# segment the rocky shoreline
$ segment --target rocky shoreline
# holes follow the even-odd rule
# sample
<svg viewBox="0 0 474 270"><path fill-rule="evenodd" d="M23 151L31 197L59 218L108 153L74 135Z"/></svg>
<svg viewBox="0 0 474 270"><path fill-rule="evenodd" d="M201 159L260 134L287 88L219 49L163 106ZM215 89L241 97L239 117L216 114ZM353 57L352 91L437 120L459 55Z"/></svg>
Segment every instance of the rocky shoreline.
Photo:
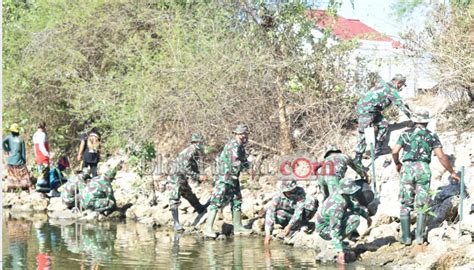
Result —
<svg viewBox="0 0 474 270"><path fill-rule="evenodd" d="M369 229L363 218L358 229L360 237L347 243L353 252L349 254L349 261L357 261L363 264L378 267L382 266L407 269L474 269L474 214L470 213L474 198L474 185L473 177L474 173L474 133L443 132L438 134L443 144L444 151L452 157L456 168L465 165L465 180L464 219L459 227L460 185L451 183L448 178L449 174L445 171L435 158L431 164L432 174L431 190L436 191L432 197L432 210L436 217L429 217L427 238L429 243L424 253L412 254L411 247L405 247L398 242L400 233L398 193L399 187L399 178L393 165L383 167L390 155L380 157L376 162L377 180L380 203L377 213L373 218L373 225ZM157 176L141 178L133 172L124 170L119 172L113 184L118 210L107 216L90 211L75 213L67 209L60 198L48 198L37 192L3 193L3 208L10 208L10 212L45 212L51 221L58 222L76 220L82 222L99 222L107 220L116 220L131 219L151 227L158 227L171 230L172 220L166 195L159 190L165 178ZM243 202L242 206L243 224L253 228L256 235L263 235L264 219L264 212L276 189L278 180L276 176L268 175L258 177L256 181L251 181L249 176L244 174L241 178ZM331 262L335 254L329 242L323 240L315 233L296 232L291 238L281 240L295 248L305 248L314 250L317 254L316 259L322 262ZM185 199L179 207L181 223L189 231L200 234L206 219L206 214L199 216ZM213 227L228 237L232 235L231 209L227 205L219 215ZM212 187L210 182L202 184L190 183L203 204L210 198ZM300 182L308 194L314 194L320 202L322 198L318 193L315 181ZM393 133L390 139L392 145L397 136L398 131ZM281 228L277 227L273 232L275 239ZM112 164L121 157L115 157L107 162ZM255 241L264 241L259 236ZM413 217L412 228L415 221Z"/></svg>

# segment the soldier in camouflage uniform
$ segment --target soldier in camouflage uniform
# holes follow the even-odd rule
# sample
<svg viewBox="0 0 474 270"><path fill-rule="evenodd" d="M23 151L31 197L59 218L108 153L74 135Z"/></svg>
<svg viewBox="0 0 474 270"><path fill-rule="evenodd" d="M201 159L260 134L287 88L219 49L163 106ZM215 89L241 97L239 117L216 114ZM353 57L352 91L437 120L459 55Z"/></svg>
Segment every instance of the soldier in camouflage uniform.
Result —
<svg viewBox="0 0 474 270"><path fill-rule="evenodd" d="M357 144L355 151L355 157L354 161L357 163L361 163L363 154L366 150L366 144L364 130L373 125L376 129L376 134L375 153L378 157L382 152L382 145L387 133L388 123L382 114L383 110L392 105L393 102L398 108L410 118L411 113L407 106L402 101L398 91L400 91L405 84L406 80L405 76L398 74L388 83L381 81L358 102L356 109L357 109L358 125L358 132L359 132Z"/></svg>
<svg viewBox="0 0 474 270"><path fill-rule="evenodd" d="M202 155L204 148L204 137L200 134L192 134L191 139L191 145L186 148L178 154L173 174L168 177L167 182L167 191L170 202L170 210L171 210L174 223L174 229L181 232L184 228L180 225L178 213L178 207L181 202L180 197L182 196L189 201L189 202L198 213L203 213L207 208L201 204L189 185L188 181L189 177L195 181L206 181L208 176L200 175L198 165L199 156Z"/></svg>
<svg viewBox="0 0 474 270"><path fill-rule="evenodd" d="M354 194L361 188L352 181L348 180L343 180L337 188L337 191L330 194L328 198L324 201L320 210L317 214L317 218L316 229L321 237L326 240L331 240L338 254L338 262L342 264L345 262L344 255L343 239L355 232L360 222L360 216L366 218L370 228L371 222L372 222L365 207L362 207L354 201Z"/></svg>
<svg viewBox="0 0 474 270"><path fill-rule="evenodd" d="M339 185L339 183L345 176L348 167L352 168L355 171L363 178L368 180L368 175L364 170L360 163L355 163L335 145L329 145L326 149L324 156L324 160L322 164L324 168L322 166L318 168L317 173L318 180L320 187L325 199L329 197L330 193L336 191Z"/></svg>
<svg viewBox="0 0 474 270"><path fill-rule="evenodd" d="M271 234L275 223L279 224L285 227L282 233L283 237L288 235L291 230L297 229L301 226L306 225L311 218L313 217L317 210L318 204L317 200L313 197L306 194L303 188L298 186L296 180L288 178L282 181L279 194L274 196L271 203L266 212L265 221L265 244L268 245L271 239Z"/></svg>
<svg viewBox="0 0 474 270"><path fill-rule="evenodd" d="M429 204L429 193L431 173L429 165L433 150L443 167L451 173L451 177L458 181L459 177L454 171L449 160L442 150L442 144L436 134L427 129L427 125L430 120L428 111L421 111L413 116L414 127L403 133L402 133L392 151L392 156L397 169L401 176L400 191L401 208L400 213L400 217L402 232L401 242L407 245L411 245L410 228L410 212L414 210L414 206L418 210ZM424 213L417 210L416 241L418 245L423 245L424 217ZM404 152L402 160L404 165L399 161L399 152L403 148Z"/></svg>
<svg viewBox="0 0 474 270"><path fill-rule="evenodd" d="M216 163L218 172L215 179L213 191L210 204L208 217L206 227L204 233L206 236L214 238L218 236L216 234L212 229L212 228L217 212L226 202L230 200L232 209L234 233L251 233L251 230L244 228L241 222L241 210L242 198L240 188L239 176L241 171L244 170L249 169L250 165L247 159L244 146L248 140L248 135L249 131L247 125L238 125L233 131L235 138L231 139L224 147L224 148L217 158Z"/></svg>
<svg viewBox="0 0 474 270"><path fill-rule="evenodd" d="M121 168L121 162L120 164L106 172L103 176L98 176L91 179L80 196L81 200L81 207L84 209L88 209L93 210L99 212L109 213L115 209L116 203L111 183L114 179L118 170Z"/></svg>
<svg viewBox="0 0 474 270"><path fill-rule="evenodd" d="M81 206L80 205L79 197L80 199L80 194L84 192L86 185L87 180L90 179L90 169L85 167L76 177L70 180L63 186L63 190L61 193L61 197L63 201L67 206L70 209Z"/></svg>

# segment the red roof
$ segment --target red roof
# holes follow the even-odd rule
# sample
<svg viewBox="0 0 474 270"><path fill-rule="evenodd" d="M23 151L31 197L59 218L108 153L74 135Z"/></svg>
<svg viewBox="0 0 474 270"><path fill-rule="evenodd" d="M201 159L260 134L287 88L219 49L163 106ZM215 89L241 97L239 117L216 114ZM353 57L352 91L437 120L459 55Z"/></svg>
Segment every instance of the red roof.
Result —
<svg viewBox="0 0 474 270"><path fill-rule="evenodd" d="M344 40L359 39L375 41L383 41L392 42L393 46L395 46L395 41L389 37L379 32L358 20L359 19L349 19L339 16L335 16L335 17L328 15L326 11L322 10L309 10L307 13L309 19L315 19L317 27L321 29L325 29L330 26L334 35L340 39Z"/></svg>

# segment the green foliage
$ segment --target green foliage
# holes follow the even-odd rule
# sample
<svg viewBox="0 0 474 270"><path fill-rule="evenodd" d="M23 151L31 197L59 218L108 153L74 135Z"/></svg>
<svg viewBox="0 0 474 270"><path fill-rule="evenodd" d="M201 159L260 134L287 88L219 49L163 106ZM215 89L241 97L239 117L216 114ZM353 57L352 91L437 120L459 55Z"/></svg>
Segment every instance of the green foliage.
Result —
<svg viewBox="0 0 474 270"><path fill-rule="evenodd" d="M424 204L423 207L419 208L416 209L417 212L421 212L421 213L429 215L433 217L437 217L437 215L435 213L430 210L433 208L428 205L430 204Z"/></svg>
<svg viewBox="0 0 474 270"><path fill-rule="evenodd" d="M292 126L304 126L309 131L297 141L303 146L314 145L316 139L327 135L326 124L318 124L321 114L328 115L325 120L337 119L340 127L350 118L353 106L350 96L344 93L353 74L347 64L349 51L355 46L355 42L341 43L329 48L324 39L315 42L309 34L315 23L307 19L304 5L295 2L273 7L260 6L250 7L240 3L223 3L208 1L110 1L104 0L70 1L26 0L22 1L4 1L4 110L5 123L23 122L28 137L32 134L38 121L46 120L52 146L68 152L74 151L79 142L78 136L84 129L83 123L88 120L102 132L101 145L106 152L132 144L143 145L144 149L149 149L148 142L156 141L169 130L178 131L184 139L197 129L206 132L208 137L220 142L229 136L228 129L236 123L246 122L251 126L253 139L270 145L279 143L280 131L276 114L278 107L278 91L284 85L291 85L285 90L286 104L305 109L289 116ZM139 150L133 156L139 159L152 157L151 152ZM303 49L302 42L308 42L309 52ZM339 133L334 124L330 132ZM303 120L295 115L307 115Z"/></svg>
<svg viewBox="0 0 474 270"><path fill-rule="evenodd" d="M426 3L426 1L420 0L399 0L393 4L392 7L394 13L397 17L401 18L408 15L411 15L416 8L424 6L425 7L438 4L439 3L434 2ZM469 7L469 6L472 2L472 0L450 0L449 3L455 8L464 8Z"/></svg>
<svg viewBox="0 0 474 270"><path fill-rule="evenodd" d="M418 7L424 4L424 0L399 0L391 6L394 11L394 14L398 17L400 18L405 15L410 14Z"/></svg>
<svg viewBox="0 0 474 270"><path fill-rule="evenodd" d="M426 203L422 206L424 207L418 208L416 210L417 212L421 212L421 213L429 215L433 217L437 217L437 215L432 211L432 207L428 204L430 203ZM430 189L428 192L428 196L431 198L434 198L439 191L438 190L434 190Z"/></svg>
<svg viewBox="0 0 474 270"><path fill-rule="evenodd" d="M149 172L153 165L152 162L156 157L156 151L154 143L149 141L145 141L141 146L129 149L129 158L128 163L140 177L144 177L147 172Z"/></svg>

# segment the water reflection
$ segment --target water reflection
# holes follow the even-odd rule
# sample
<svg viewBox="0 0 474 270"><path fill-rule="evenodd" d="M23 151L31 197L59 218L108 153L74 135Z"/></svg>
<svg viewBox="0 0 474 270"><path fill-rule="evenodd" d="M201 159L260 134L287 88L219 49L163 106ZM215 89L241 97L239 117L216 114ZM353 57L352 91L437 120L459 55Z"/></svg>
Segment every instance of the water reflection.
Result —
<svg viewBox="0 0 474 270"><path fill-rule="evenodd" d="M195 234L175 234L171 232L153 229L141 224L133 222L87 224L77 223L66 223L52 220L48 221L44 216L25 215L5 218L3 238L3 260L5 269L122 269L126 268L139 269L210 269L283 268L300 268L317 267L314 263L314 253L309 250L300 250L284 246L277 242L272 243L270 249L265 249L261 237L233 237L222 241L206 240Z"/></svg>
<svg viewBox="0 0 474 270"><path fill-rule="evenodd" d="M13 269L24 269L26 265L26 257L28 249L27 240L31 232L32 221L12 220L14 221L9 222L4 226L3 231L6 232L8 239L9 239L8 244L9 253L7 256L3 256L3 262L5 267Z"/></svg>

